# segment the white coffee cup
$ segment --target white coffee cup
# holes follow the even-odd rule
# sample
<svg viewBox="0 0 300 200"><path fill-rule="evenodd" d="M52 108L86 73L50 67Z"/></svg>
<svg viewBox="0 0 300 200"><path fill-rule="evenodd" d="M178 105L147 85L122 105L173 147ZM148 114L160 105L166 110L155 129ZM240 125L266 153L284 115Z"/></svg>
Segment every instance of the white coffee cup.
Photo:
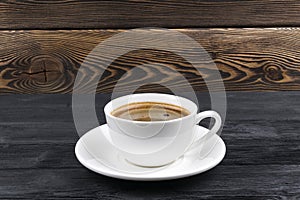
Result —
<svg viewBox="0 0 300 200"><path fill-rule="evenodd" d="M112 143L129 162L137 165L151 167L162 166L172 162L184 154L187 149L198 141L193 141L195 131L194 131L198 123L205 118L214 118L215 120L213 127L207 134L212 135L216 133L221 128L221 117L216 111L205 111L197 114L198 108L195 103L185 98L173 95L154 93L142 93L140 94L134 94L120 97L111 101L105 106L104 111L109 129ZM191 113L188 115L177 119L162 121L137 121L120 118L112 115L111 112L119 107L134 102L156 102L167 103L177 105L186 109Z"/></svg>

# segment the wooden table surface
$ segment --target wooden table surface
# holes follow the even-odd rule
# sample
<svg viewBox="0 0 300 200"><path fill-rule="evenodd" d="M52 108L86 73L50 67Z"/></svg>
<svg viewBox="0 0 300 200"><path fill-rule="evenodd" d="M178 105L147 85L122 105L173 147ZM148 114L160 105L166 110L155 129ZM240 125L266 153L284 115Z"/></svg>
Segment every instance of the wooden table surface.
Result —
<svg viewBox="0 0 300 200"><path fill-rule="evenodd" d="M225 141L227 148L227 153L223 161L216 167L202 174L178 180L158 182L138 182L119 180L103 176L90 171L83 167L77 160L74 154L74 147L78 137L73 123L71 104L71 95L67 94L37 95L1 95L0 103L0 199L152 199L257 199L300 199L300 139L299 135L300 125L300 92L294 92L227 92L228 110L225 125L221 136ZM109 99L110 95L98 95L96 108L99 112L99 122L104 123L102 110L103 106ZM203 109L209 108L209 102L206 98L202 98L201 103ZM200 96L208 96L204 92Z"/></svg>

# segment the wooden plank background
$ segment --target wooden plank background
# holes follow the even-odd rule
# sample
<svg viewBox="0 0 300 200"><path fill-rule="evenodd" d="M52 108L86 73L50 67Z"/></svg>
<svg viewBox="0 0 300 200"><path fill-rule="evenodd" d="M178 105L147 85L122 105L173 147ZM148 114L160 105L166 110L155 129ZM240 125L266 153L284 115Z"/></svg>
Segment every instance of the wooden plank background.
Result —
<svg viewBox="0 0 300 200"><path fill-rule="evenodd" d="M221 137L225 141L227 149L226 156L222 163L213 169L194 177L177 180L150 183L118 180L98 175L83 167L75 158L74 149L75 143L78 139L72 116L72 95L64 94L40 95L2 95L0 99L0 149L0 199L109 199L142 199L146 197L157 199L204 199L263 200L267 199L286 200L298 200L300 196L300 165L300 139L299 135L300 121L300 92L290 92L268 92L263 95L259 92L227 92L228 108L226 122ZM103 106L111 99L109 94L97 94L96 109L98 113L103 113ZM210 104L209 98L205 98L205 93L197 93L202 105L209 108ZM104 114L99 114L99 123L105 123Z"/></svg>
<svg viewBox="0 0 300 200"><path fill-rule="evenodd" d="M212 29L175 29L193 38L207 50L221 73L227 91L258 91L300 90L300 28L214 28ZM77 71L85 57L97 44L115 34L122 32L122 30L58 30L52 31L48 30L29 30L25 31L0 31L0 93L71 93ZM98 92L111 92L115 84L129 69L144 64L161 63L162 65L148 69L140 68L140 70L144 70L145 76L141 81L136 80L134 73L120 80L127 82L119 89L126 91L138 85L143 85L144 80L152 81L156 84L141 87L139 91L156 91L162 88L159 84L163 84L170 80L178 88L185 87L178 79L178 73L184 76L197 91L206 91L207 89L202 77L210 74L201 74L182 58L169 52L145 49L127 53L116 60L109 66L100 81L98 87ZM100 69L94 66L98 62L107 58L100 56L91 61L90 65L96 76ZM204 63L201 68L208 66L212 63ZM208 79L213 83L217 80L212 77ZM177 73L170 71L176 69ZM167 75L168 80L164 79Z"/></svg>
<svg viewBox="0 0 300 200"><path fill-rule="evenodd" d="M169 0L165 1L151 0L105 1L53 0L49 1L25 0L6 0L0 2L0 93L22 93L22 95L1 95L0 106L0 199L66 199L70 198L83 199L131 199L148 197L156 199L243 199L300 199L299 139L300 117L299 102L300 92L300 0L212 0L187 1ZM81 166L74 156L74 145L78 138L74 125L71 106L72 96L64 93L71 93L75 77L84 58L97 44L114 35L128 29L139 27L161 27L175 29L193 38L207 50L221 73L227 91L228 112L222 135L227 147L226 157L219 166L205 173L185 179L155 183L130 182L99 176ZM125 91L144 83L133 74L124 79L120 78L130 69L145 64L161 63L158 67L154 66L147 70L140 68L145 74L144 80L153 81L156 83L142 87L137 91L168 91L159 85L167 82L165 76L178 88L184 89L176 74L170 72L175 70L188 79L196 91L206 91L207 89L202 77L210 74L201 74L182 58L169 52L150 49L144 49L127 53L113 62L99 82L96 99L96 109L100 124L104 123L103 106L109 101L112 89L119 79L126 81L119 90ZM210 109L210 99L207 92L198 92L202 110ZM98 72L94 66L97 62L106 59L100 55L98 59L92 59L89 67L93 68L96 76ZM220 81L212 77L208 78L213 83ZM211 63L204 63L201 67L207 68ZM39 93L49 93L52 95L43 95ZM40 95L24 95L36 93Z"/></svg>
<svg viewBox="0 0 300 200"><path fill-rule="evenodd" d="M169 0L165 1L153 0L115 1L95 1L89 0L85 1L73 0L51 1L25 0L15 1L8 0L0 2L0 29L99 29L147 27L181 28L196 27L255 27L262 26L266 27L275 26L300 26L300 2L296 0L253 0L249 1L223 0L214 0L216 1L202 0L197 1L191 0L182 1L174 0Z"/></svg>
<svg viewBox="0 0 300 200"><path fill-rule="evenodd" d="M50 1L0 1L0 93L71 93L78 69L85 57L97 44L113 35L128 29L138 27L157 27L174 28L190 36L202 45L209 53L219 69L227 91L263 91L300 90L299 70L300 22L300 1L291 0L235 1L226 0L210 1L205 0L197 1L190 0L182 2L176 0L160 1L145 0L141 1L80 1L76 0ZM182 83L178 80L178 76L170 71L175 70L185 77L197 91L206 91L207 87L202 78L209 74L201 74L182 58L169 52L148 49L128 53L115 60L100 81L98 88L98 93L111 92L116 83L126 71L142 64L161 63L160 66L149 69L146 73L145 79L154 83L138 89L139 92L148 92L160 90L168 91L159 84L165 84L163 77L168 76L173 85L181 89L185 89ZM121 91L127 91L143 82L132 81L135 74L129 76L126 84L122 84ZM210 77L210 82L220 81ZM98 61L105 59L100 54ZM94 68L96 74L100 72Z"/></svg>

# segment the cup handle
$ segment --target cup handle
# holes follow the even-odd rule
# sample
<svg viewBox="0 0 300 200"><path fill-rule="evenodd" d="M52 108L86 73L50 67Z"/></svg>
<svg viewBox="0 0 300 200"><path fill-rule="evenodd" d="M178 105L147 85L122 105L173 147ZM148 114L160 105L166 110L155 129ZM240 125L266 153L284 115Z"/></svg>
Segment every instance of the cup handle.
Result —
<svg viewBox="0 0 300 200"><path fill-rule="evenodd" d="M206 139L210 138L214 133L215 135L220 128L221 128L222 122L220 115L216 112L211 110L209 111L204 111L196 115L196 126L201 121L206 118L214 118L215 120L215 122L212 128L202 137L197 140L193 140L192 144L188 147L186 151L188 151L201 144L203 138L206 137Z"/></svg>

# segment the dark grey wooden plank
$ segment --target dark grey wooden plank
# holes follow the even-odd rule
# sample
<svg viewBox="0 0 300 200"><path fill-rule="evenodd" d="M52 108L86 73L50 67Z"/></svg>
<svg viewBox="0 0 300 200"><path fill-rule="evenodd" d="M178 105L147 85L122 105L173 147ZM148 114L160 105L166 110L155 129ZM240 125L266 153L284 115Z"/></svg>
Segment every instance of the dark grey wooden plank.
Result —
<svg viewBox="0 0 300 200"><path fill-rule="evenodd" d="M26 144L64 144L69 143L73 144L79 137L74 126L73 122L0 122L0 144L15 144L19 145Z"/></svg>
<svg viewBox="0 0 300 200"><path fill-rule="evenodd" d="M282 91L280 92L226 92L227 98L227 119L236 121L251 120L273 121L292 120L300 120L300 91ZM71 94L53 94L49 95L45 94L27 95L12 94L10 95L0 95L0 123L13 122L73 122L71 106L72 98ZM98 94L96 97L96 109L100 123L104 123L103 108L106 103L110 100L110 94ZM199 92L197 95L199 100L200 110L210 109L210 101L208 92Z"/></svg>
<svg viewBox="0 0 300 200"><path fill-rule="evenodd" d="M35 95L0 95L0 123L7 124L14 122L26 123L27 122L54 123L59 122L73 122L72 111L72 95L70 94L51 95L43 94L39 94ZM110 95L106 94L101 94L97 99L96 103L97 109L102 124L104 122L103 111L103 107L109 100ZM81 105L84 107L85 105Z"/></svg>
<svg viewBox="0 0 300 200"><path fill-rule="evenodd" d="M265 165L269 164L276 165L293 165L297 164L300 165L300 140L292 138L293 139L282 141L283 140L255 139L235 139L226 137L225 132L223 137L227 146L227 153L224 161L221 165ZM0 156L0 169L16 169L39 168L76 168L81 167L77 162L74 153L75 142L72 144L53 144L0 144L1 153Z"/></svg>
<svg viewBox="0 0 300 200"><path fill-rule="evenodd" d="M300 120L300 92L290 92L243 92L242 93L236 92L227 92L228 110L228 117L232 120L259 120L266 121L296 120Z"/></svg>
<svg viewBox="0 0 300 200"><path fill-rule="evenodd" d="M73 122L0 122L0 143L13 144L33 144L38 143L42 144L55 143L59 144L68 143L73 143L79 138ZM298 131L300 128L300 120L270 120L266 121L256 120L241 120L239 121L227 119L223 129L221 136L226 139L245 140L254 140L258 139L267 140L277 140L282 142L294 139L300 139ZM203 123L202 126L207 126L208 123Z"/></svg>
<svg viewBox="0 0 300 200"><path fill-rule="evenodd" d="M74 143L70 144L64 143L66 144L39 144L38 142L35 144L29 144L25 145L19 144L1 144L0 147L1 151L0 158L0 169L28 169L51 168L75 168L82 167L78 163L75 157L74 149L75 145Z"/></svg>
<svg viewBox="0 0 300 200"><path fill-rule="evenodd" d="M300 16L299 11L300 6L299 1L293 0L286 1L280 0L262 1L258 0L246 1L221 0L213 1L204 0L198 1L189 0L185 1L172 0L164 1L151 0L135 1L95 1L91 0L85 1L74 0L70 1L66 0L62 1L23 1L2 1L0 5L0 28L5 29L58 29L71 28L75 29L82 28L122 28L145 27L206 27L261 26L299 26L299 20Z"/></svg>
<svg viewBox="0 0 300 200"><path fill-rule="evenodd" d="M3 129L0 125L0 169L16 169L39 168L76 168L81 167L77 162L74 153L75 144L78 138L75 128L73 124L65 128L66 123L53 124L38 126L33 124L29 127L14 125L9 128ZM262 125L262 122L254 121L249 122L227 122L221 136L224 140L227 146L227 154L222 165L265 165L269 164L276 165L291 165L300 164L300 138L298 133L300 126L299 120L297 123L275 122L273 126L269 127L269 123ZM285 132L280 132L288 126Z"/></svg>
<svg viewBox="0 0 300 200"><path fill-rule="evenodd" d="M0 199L98 199L141 199L146 197L156 199L277 199L300 199L300 139L299 135L300 121L300 92L279 92L273 93L251 92L228 92L228 112L222 136L227 146L227 153L225 158L219 166L203 174L193 177L180 180L155 183L143 183L117 180L98 175L85 169L76 159L74 153L74 146L78 138L73 122L71 108L71 95L0 95ZM109 99L109 95L99 95L97 99L97 109L101 110L103 106ZM203 109L209 108L210 102L207 93L199 93ZM103 114L98 115L100 123L104 122Z"/></svg>
<svg viewBox="0 0 300 200"><path fill-rule="evenodd" d="M85 198L92 199L141 199L145 198L154 199L197 199L201 198L206 199L295 199L299 198L300 190L300 181L299 183L300 170L299 165L292 165L286 166L282 165L267 165L255 166L251 165L235 166L227 166L221 165L205 173L189 178L178 180L159 182L138 182L117 180L98 175L83 168L75 169L46 169L34 170L30 169L26 170L0 170L0 198L3 199L9 198L14 199L20 198L25 199L66 199L70 198L81 199Z"/></svg>

